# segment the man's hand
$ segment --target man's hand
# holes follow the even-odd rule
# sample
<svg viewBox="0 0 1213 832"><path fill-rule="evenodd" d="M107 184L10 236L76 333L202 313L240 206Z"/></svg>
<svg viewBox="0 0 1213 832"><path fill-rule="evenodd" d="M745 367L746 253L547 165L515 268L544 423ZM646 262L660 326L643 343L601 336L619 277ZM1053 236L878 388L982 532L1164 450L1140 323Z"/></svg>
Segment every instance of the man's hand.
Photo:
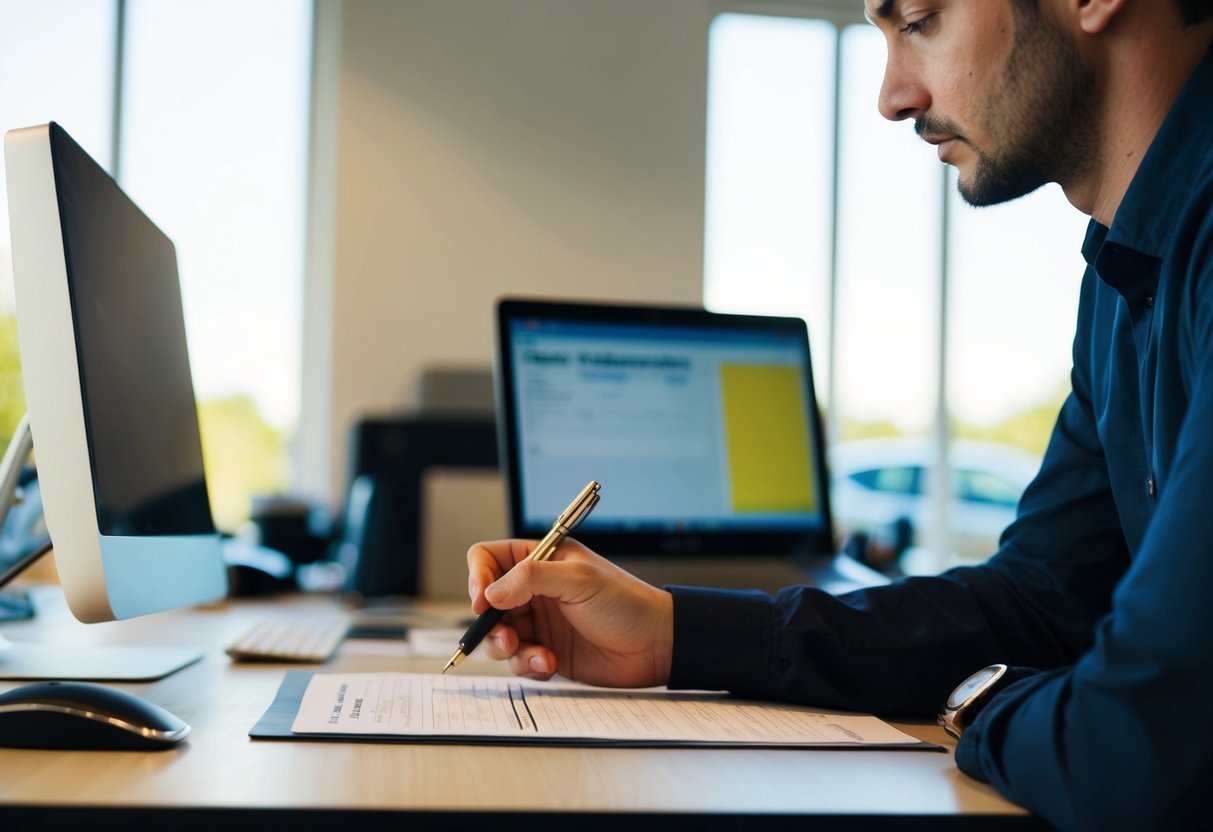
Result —
<svg viewBox="0 0 1213 832"><path fill-rule="evenodd" d="M622 687L644 687L665 684L669 677L673 636L673 606L670 594L644 582L571 539L566 539L549 561L537 563L526 559L537 541L505 540L474 544L468 551L469 585L473 613L480 614L490 606L508 611L504 619L482 643L482 649L494 660L507 659L514 674L544 680L558 672L568 678L592 684Z"/></svg>

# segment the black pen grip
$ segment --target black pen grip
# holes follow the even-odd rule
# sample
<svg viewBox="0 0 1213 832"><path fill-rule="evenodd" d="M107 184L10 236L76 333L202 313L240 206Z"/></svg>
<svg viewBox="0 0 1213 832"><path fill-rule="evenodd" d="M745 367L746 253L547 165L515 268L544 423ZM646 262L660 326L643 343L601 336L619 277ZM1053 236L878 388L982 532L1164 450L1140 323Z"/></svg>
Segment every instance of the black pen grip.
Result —
<svg viewBox="0 0 1213 832"><path fill-rule="evenodd" d="M460 639L459 646L464 655L470 655L488 633L503 617L505 611L491 607L480 615L477 618Z"/></svg>

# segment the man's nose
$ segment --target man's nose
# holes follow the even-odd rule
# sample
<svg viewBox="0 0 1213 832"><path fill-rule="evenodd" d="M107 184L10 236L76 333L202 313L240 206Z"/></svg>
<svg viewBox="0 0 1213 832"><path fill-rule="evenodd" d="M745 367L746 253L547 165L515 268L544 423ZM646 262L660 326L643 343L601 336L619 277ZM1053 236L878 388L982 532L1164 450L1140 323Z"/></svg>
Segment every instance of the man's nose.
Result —
<svg viewBox="0 0 1213 832"><path fill-rule="evenodd" d="M882 116L891 121L897 121L915 117L926 112L930 104L929 96L910 63L891 52L887 60L878 102L878 108Z"/></svg>

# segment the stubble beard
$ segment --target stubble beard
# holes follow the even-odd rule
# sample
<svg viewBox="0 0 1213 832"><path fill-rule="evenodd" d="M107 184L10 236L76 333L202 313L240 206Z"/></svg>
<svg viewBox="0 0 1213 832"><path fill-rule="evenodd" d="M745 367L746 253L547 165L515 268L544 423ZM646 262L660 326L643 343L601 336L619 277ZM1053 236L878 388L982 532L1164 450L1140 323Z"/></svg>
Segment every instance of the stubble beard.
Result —
<svg viewBox="0 0 1213 832"><path fill-rule="evenodd" d="M1001 144L994 152L987 152L969 143L977 158L972 174L957 183L962 199L974 206L990 206L1019 198L1050 182L1067 182L1083 175L1095 165L1098 101L1096 76L1068 36L1038 10L1013 1L1016 26L1013 47L1003 71L1002 88L989 97L982 113L989 134Z"/></svg>

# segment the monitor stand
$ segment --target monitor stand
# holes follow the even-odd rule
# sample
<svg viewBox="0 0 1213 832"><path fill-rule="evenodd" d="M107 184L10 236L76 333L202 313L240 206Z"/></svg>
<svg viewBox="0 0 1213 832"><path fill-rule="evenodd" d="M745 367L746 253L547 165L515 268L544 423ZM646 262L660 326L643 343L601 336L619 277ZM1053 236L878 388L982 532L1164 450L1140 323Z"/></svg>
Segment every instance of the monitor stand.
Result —
<svg viewBox="0 0 1213 832"><path fill-rule="evenodd" d="M154 646L108 645L60 645L31 642L13 642L0 635L0 680L147 681L157 680L199 660L202 655L194 649ZM17 499L17 489L22 466L32 451L32 435L27 414L21 420L0 463L0 528L3 524ZM0 569L0 587L52 548L49 539L36 542L14 562ZM27 618L33 615L32 606L20 617Z"/></svg>
<svg viewBox="0 0 1213 832"><path fill-rule="evenodd" d="M155 646L113 645L60 645L31 642L13 642L0 635L0 680L36 680L117 681L136 682L157 680L201 659L201 654L193 649Z"/></svg>

